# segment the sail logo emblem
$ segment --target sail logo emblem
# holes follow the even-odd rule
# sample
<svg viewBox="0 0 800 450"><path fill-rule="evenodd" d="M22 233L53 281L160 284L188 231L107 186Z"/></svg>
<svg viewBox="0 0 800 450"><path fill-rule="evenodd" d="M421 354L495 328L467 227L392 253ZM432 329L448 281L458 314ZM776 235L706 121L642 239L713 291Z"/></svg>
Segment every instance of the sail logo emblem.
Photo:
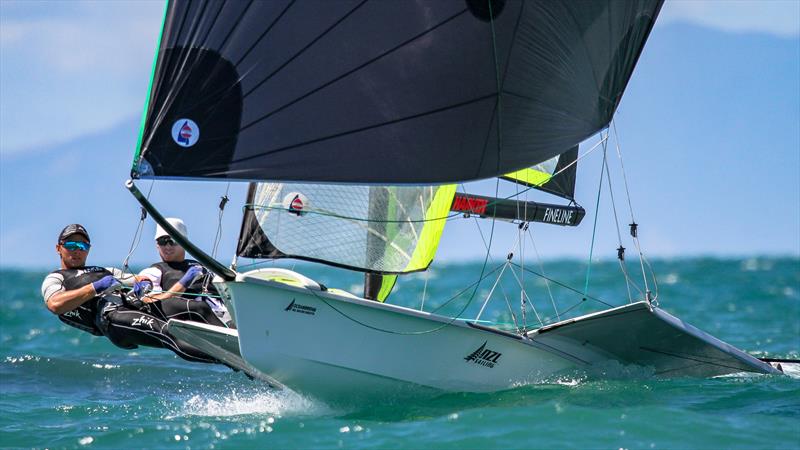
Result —
<svg viewBox="0 0 800 450"><path fill-rule="evenodd" d="M283 198L282 204L286 211L295 215L300 216L304 215L309 204L309 200L304 194L296 192L290 192Z"/></svg>
<svg viewBox="0 0 800 450"><path fill-rule="evenodd" d="M311 315L315 315L316 311L316 308L311 306L303 305L296 303L294 297L291 302L284 310L287 311L297 312L303 314Z"/></svg>
<svg viewBox="0 0 800 450"><path fill-rule="evenodd" d="M304 207L304 204L300 196L301 195L296 195L292 201L291 200L289 211L298 213L302 211Z"/></svg>
<svg viewBox="0 0 800 450"><path fill-rule="evenodd" d="M176 121L173 125L171 134L174 141L179 145L183 147L190 147L197 143L201 134L198 126L192 119L182 118Z"/></svg>
<svg viewBox="0 0 800 450"><path fill-rule="evenodd" d="M486 348L487 340L480 347L465 357L465 361L474 363L485 367L492 368L497 364L502 353L491 350Z"/></svg>

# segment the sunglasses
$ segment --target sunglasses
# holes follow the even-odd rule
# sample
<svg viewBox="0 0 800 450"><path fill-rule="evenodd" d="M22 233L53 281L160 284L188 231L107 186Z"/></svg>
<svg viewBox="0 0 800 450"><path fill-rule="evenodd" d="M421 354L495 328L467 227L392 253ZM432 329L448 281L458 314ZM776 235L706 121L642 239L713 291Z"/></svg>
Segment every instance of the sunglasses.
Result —
<svg viewBox="0 0 800 450"><path fill-rule="evenodd" d="M174 246L178 245L171 237L167 236L163 236L155 240L158 246Z"/></svg>
<svg viewBox="0 0 800 450"><path fill-rule="evenodd" d="M62 247L69 251L73 251L78 250L86 252L90 249L91 245L87 242L73 241L68 241L63 243L62 242Z"/></svg>

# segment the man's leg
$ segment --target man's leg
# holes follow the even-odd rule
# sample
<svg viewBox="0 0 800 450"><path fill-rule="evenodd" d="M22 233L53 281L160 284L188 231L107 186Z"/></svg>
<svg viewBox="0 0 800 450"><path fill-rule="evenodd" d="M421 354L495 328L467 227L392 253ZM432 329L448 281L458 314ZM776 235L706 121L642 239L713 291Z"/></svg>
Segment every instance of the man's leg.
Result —
<svg viewBox="0 0 800 450"><path fill-rule="evenodd" d="M170 319L174 319L199 322L211 325L225 327L225 324L219 319L211 308L205 301L192 299L188 299L181 297L173 297L150 303L149 304L154 315L160 316L165 321Z"/></svg>
<svg viewBox="0 0 800 450"><path fill-rule="evenodd" d="M168 334L166 330L166 321L145 312L123 307L119 307L103 313L106 320L105 334L112 343L123 348L134 348L138 345L170 349L180 357L186 360L195 362L218 363L217 360L207 355L193 346Z"/></svg>

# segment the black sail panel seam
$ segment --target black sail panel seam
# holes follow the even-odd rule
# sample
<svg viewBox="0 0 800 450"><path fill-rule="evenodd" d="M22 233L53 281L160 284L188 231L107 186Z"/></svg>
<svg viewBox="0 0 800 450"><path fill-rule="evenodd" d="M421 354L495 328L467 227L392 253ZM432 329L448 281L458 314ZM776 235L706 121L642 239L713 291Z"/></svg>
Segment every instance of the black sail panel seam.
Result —
<svg viewBox="0 0 800 450"><path fill-rule="evenodd" d="M367 66L392 53L419 38L422 37L440 27L453 20L468 10L466 8L432 27L405 41L377 56L315 88L283 105L252 121L240 129L242 131L259 122L266 119L279 112L291 106L304 99Z"/></svg>
<svg viewBox="0 0 800 450"><path fill-rule="evenodd" d="M256 90L267 81L282 70L311 47L317 42L337 27L353 14L357 10L367 2L367 0L363 0L346 14L339 19L310 42L263 79L241 97L244 99Z"/></svg>
<svg viewBox="0 0 800 450"><path fill-rule="evenodd" d="M412 120L465 106L482 101L495 96L497 94L491 93L492 94L482 96L466 101L405 117L363 127L318 138L295 144L285 146L237 159L232 159L229 163L237 163L246 161L272 154L319 142L365 131L410 120ZM213 167L208 168L213 170Z"/></svg>
<svg viewBox="0 0 800 450"><path fill-rule="evenodd" d="M503 93L512 96L528 101L533 102L537 102L537 100L529 96L512 91L504 90ZM588 121L584 119L567 113L563 111L556 110L552 108L549 110L557 112L561 114L565 117L569 117L573 119L579 120L585 124L593 126L592 122Z"/></svg>
<svg viewBox="0 0 800 450"><path fill-rule="evenodd" d="M506 60L506 64L504 68L503 75L500 86L500 90L504 92L504 87L508 69L511 60L511 56L516 40L519 25L522 16L524 12L525 2L523 2L520 7L520 8L514 30L512 40ZM474 177L479 177L482 169L491 132L492 126L491 126L495 119L497 112L497 104L495 104L489 124L484 142L484 146L481 155ZM501 94L498 91L498 96Z"/></svg>
<svg viewBox="0 0 800 450"><path fill-rule="evenodd" d="M291 7L296 2L293 0L287 4L287 5L281 12L272 22L267 28L256 40L248 49L244 54L234 65L238 68L238 66L250 53L261 41L273 28Z"/></svg>

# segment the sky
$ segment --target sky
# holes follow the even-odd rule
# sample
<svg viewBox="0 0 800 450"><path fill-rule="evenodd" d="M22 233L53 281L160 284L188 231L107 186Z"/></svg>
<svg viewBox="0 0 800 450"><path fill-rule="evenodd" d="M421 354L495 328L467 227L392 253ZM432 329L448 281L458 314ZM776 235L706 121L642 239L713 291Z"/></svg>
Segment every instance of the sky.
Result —
<svg viewBox="0 0 800 450"><path fill-rule="evenodd" d="M641 226L641 242L651 257L786 255L800 257L800 1L667 1L640 59L615 118L635 219ZM162 1L62 2L0 0L0 266L48 268L56 265L55 237L66 223L81 222L93 236L92 262L119 265L134 241L139 220L139 206L124 188L132 158L164 7ZM191 236L202 248L211 249L218 221L217 203L226 190L233 201L225 212L219 258L226 263L233 256L245 186L241 184L157 182L151 198L164 214L184 217ZM580 163L576 197L589 213L578 229L533 224L533 236L543 258L585 258L589 250L602 154L596 150ZM489 233L489 221L448 224L437 260L479 259L485 251L475 226ZM607 188L600 198L595 257L614 258L617 239ZM622 227L631 219L614 141L609 152L615 199ZM151 238L155 225L148 219L131 264L146 265L157 257ZM493 248L498 255L515 249L515 227L497 224ZM495 189L487 182L466 186L486 194ZM595 136L581 146L584 152L598 141ZM138 183L143 190L150 189L150 182Z"/></svg>

